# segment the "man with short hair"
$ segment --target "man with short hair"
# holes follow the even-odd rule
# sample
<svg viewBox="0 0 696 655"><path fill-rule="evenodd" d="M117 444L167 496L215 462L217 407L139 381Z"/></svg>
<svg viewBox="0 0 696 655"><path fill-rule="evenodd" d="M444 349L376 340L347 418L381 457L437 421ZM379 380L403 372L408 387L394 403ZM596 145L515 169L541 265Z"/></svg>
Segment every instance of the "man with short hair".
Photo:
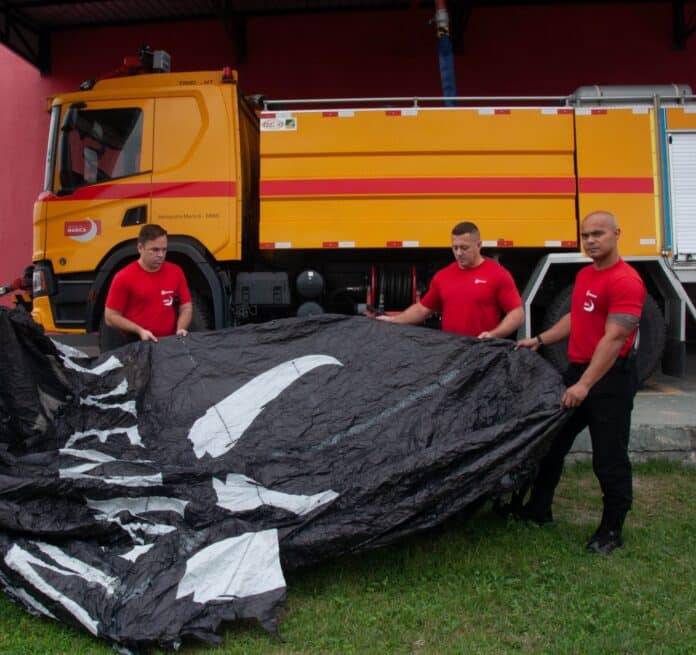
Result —
<svg viewBox="0 0 696 655"><path fill-rule="evenodd" d="M167 233L160 225L148 224L141 227L137 244L139 259L122 268L114 277L106 299L104 316L106 325L119 331L129 340L157 341L158 337L171 335L186 336L192 317L192 304L191 297L182 269L175 264L165 261L167 250Z"/></svg>
<svg viewBox="0 0 696 655"><path fill-rule="evenodd" d="M480 234L476 224L469 222L460 222L452 230L451 241L455 261L435 274L427 292L419 302L415 303L399 314L391 316L378 316L380 320L403 324L420 324L436 312L441 313L443 331L481 338L506 338L516 331L525 318L521 299L511 275L505 268L493 260L482 256Z"/></svg>
<svg viewBox="0 0 696 655"><path fill-rule="evenodd" d="M520 518L542 524L552 522L551 507L555 489L561 477L564 459L579 432L589 426L593 455L593 468L603 492L603 512L600 524L587 545L588 552L606 555L623 545L622 527L632 502L632 474L628 451L632 406L638 383L633 346L646 294L645 286L639 274L619 256L618 245L620 230L614 216L606 211L595 211L586 216L581 225L581 237L584 250L594 262L577 272L570 311L553 326L534 337L518 341L516 347L526 347L536 350L544 344L552 344L569 338L568 351L569 366L564 376L567 387L561 401L563 408L575 408L575 412L556 437L542 462L528 502L520 511Z"/></svg>

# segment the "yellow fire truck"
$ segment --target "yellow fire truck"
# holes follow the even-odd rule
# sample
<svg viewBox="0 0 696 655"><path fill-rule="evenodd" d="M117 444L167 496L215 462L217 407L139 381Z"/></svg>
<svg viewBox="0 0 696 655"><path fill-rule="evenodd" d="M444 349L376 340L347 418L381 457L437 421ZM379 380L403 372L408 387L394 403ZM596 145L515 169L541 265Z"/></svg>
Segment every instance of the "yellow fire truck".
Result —
<svg viewBox="0 0 696 655"><path fill-rule="evenodd" d="M199 327L218 328L271 317L325 312L364 313L404 309L426 289L433 272L450 261L450 230L457 221L473 220L481 230L485 252L511 270L526 301L525 335L539 330L568 310L570 285L578 268L587 262L578 245L579 218L594 209L612 210L621 224L621 254L641 272L651 295L641 322L639 364L643 378L661 362L666 373L684 374L686 313L696 313L686 285L696 280L696 105L687 86L583 88L569 97L459 98L456 107L444 107L435 98L345 99L249 103L240 93L235 71L157 72L159 52L144 66L142 60L112 77L49 99L51 119L44 189L34 207L33 317L49 331L99 331L106 293L114 273L136 257L135 239L142 223L159 223L170 233L168 258L183 267L192 290ZM552 361L563 359L563 347L549 350Z"/></svg>

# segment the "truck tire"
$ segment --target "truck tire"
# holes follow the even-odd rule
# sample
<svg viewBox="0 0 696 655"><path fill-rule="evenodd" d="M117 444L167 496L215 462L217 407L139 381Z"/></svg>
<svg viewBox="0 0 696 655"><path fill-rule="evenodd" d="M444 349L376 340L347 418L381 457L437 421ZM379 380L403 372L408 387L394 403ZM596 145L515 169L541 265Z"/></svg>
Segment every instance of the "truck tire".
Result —
<svg viewBox="0 0 696 655"><path fill-rule="evenodd" d="M638 377L641 383L648 379L660 364L665 345L666 330L663 316L659 306L653 297L648 294L644 305L639 326L639 334L637 358ZM574 286L570 285L562 290L554 299L547 309L545 313L542 325L542 331L551 327L563 316L570 311L572 290ZM568 340L545 346L542 350L542 354L562 373L568 366L567 352Z"/></svg>
<svg viewBox="0 0 696 655"><path fill-rule="evenodd" d="M193 313L189 331L205 331L213 329L212 313L209 305L202 294L195 289L190 289L193 307Z"/></svg>

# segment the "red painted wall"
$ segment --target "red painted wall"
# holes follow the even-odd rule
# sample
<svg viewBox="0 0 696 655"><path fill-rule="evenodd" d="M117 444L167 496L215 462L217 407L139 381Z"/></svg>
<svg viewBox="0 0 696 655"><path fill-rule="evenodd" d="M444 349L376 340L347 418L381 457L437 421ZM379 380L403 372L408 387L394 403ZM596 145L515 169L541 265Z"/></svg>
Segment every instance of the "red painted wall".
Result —
<svg viewBox="0 0 696 655"><path fill-rule="evenodd" d="M0 45L0 101L2 105L0 127L0 286L21 275L23 268L31 260L31 209L33 200L42 181L46 142L45 135L48 123L43 113L45 88L39 74L28 64ZM2 304L9 304L6 296Z"/></svg>
<svg viewBox="0 0 696 655"><path fill-rule="evenodd" d="M221 24L212 21L57 32L52 39L53 72L43 79L32 68L0 45L0 88L3 105L0 127L0 236L0 283L15 278L31 257L31 205L41 189L48 119L44 111L46 94L73 88L81 81L115 69L125 54L134 54L142 43L171 52L174 70L217 69L228 63L238 68L244 93L263 93L272 98L290 98L440 94L436 39L428 22L433 12L416 9L399 11L322 13L248 18L247 25L248 51L247 63L236 66L233 44ZM682 52L671 49L671 9L668 3L618 3L566 6L476 7L465 31L463 50L456 58L457 85L460 95L568 94L578 86L589 84L644 84L674 82L696 84L696 41L693 37Z"/></svg>

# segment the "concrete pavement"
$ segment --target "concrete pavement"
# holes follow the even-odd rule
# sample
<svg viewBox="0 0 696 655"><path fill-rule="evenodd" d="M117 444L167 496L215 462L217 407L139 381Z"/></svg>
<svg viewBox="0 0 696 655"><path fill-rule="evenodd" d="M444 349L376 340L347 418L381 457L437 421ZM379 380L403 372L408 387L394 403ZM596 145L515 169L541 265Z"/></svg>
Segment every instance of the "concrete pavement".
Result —
<svg viewBox="0 0 696 655"><path fill-rule="evenodd" d="M696 464L696 344L688 344L687 377L679 378L658 374L651 377L637 394L634 405L629 453L633 461L642 461L658 457L671 459L687 464ZM570 455L575 459L586 459L592 456L589 435L586 430L578 436Z"/></svg>

